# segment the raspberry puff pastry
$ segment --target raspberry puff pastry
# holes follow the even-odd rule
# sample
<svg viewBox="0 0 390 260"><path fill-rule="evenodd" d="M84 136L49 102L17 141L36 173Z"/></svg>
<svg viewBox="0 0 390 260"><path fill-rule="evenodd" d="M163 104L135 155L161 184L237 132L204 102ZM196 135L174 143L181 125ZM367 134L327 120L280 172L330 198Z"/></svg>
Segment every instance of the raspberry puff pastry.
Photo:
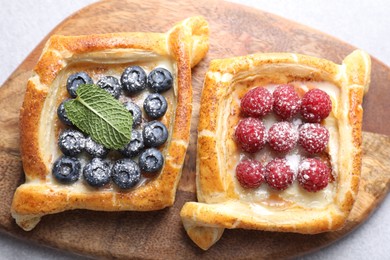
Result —
<svg viewBox="0 0 390 260"><path fill-rule="evenodd" d="M116 33L96 35L72 36L53 35L48 41L28 83L20 118L21 140L21 153L26 180L15 192L12 205L12 215L19 226L26 230L32 230L44 215L51 214L73 209L83 209L107 211L122 211L126 210L143 211L157 210L173 205L177 186L189 140L192 103L191 67L195 66L205 55L208 50L208 24L202 16L189 18L177 24L166 33ZM119 175L110 177L108 162L126 157L133 157L135 151L132 146L126 151L111 151L107 154L104 148L73 128L60 136L71 122L67 121L60 103L75 94L73 87L78 82L89 83L93 82L118 98L133 115L133 127L132 138L137 142L142 139L142 129L147 124L152 130L147 133L162 134L162 142L155 145L144 156L144 161L157 159L156 165L144 164L136 167L138 157L121 161L114 167ZM73 162L77 159L62 158L57 166L57 160L61 156L61 152L72 155L81 151L78 164ZM137 89L140 85L134 84L128 79L132 77L145 84L147 74L153 79L148 81L148 87ZM132 182L123 178L123 171L135 170L134 178L129 175ZM156 104L162 103L164 111L156 110ZM160 81L162 73L166 77L163 86ZM80 171L77 176L72 176L75 169ZM158 174L149 174L157 169L161 169ZM100 169L100 173L93 175L94 169ZM90 162L88 170L83 169L88 161ZM78 142L82 145L78 149L74 149ZM128 78L124 79L122 74L126 73ZM152 96L150 92L159 92ZM145 110L141 110L144 103ZM57 167L64 167L58 171ZM157 67L159 72L154 71Z"/></svg>
<svg viewBox="0 0 390 260"><path fill-rule="evenodd" d="M206 250L220 239L225 228L237 228L309 234L335 230L342 228L354 203L358 189L361 168L362 118L363 113L362 104L363 96L369 90L371 58L364 52L357 50L346 57L340 65L324 59L291 53L262 53L241 57L213 60L206 75L202 94L198 132L197 175L196 182L198 202L187 202L181 210L181 218L188 235L199 247ZM314 116L310 114L314 107Z"/></svg>

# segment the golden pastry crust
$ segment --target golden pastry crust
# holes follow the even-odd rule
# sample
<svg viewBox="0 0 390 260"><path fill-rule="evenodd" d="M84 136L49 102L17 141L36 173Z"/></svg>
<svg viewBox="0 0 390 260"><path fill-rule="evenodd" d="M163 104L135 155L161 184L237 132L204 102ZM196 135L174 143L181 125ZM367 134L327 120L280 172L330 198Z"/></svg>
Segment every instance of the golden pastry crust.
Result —
<svg viewBox="0 0 390 260"><path fill-rule="evenodd" d="M218 241L225 228L238 228L311 234L335 230L342 228L351 210L357 194L361 168L362 118L363 112L362 105L363 95L368 91L371 67L370 58L365 52L357 50L346 57L340 66L328 60L292 53L261 53L240 57L212 61L205 79L201 102L198 132L197 178L197 192L198 202L186 202L181 211L181 217L187 233L198 246L205 250ZM321 206L313 206L309 203L294 201L295 198L283 200L283 206L263 203L252 193L237 187L233 174L229 170L230 161L239 160L229 157L229 151L235 151L236 145L231 139L227 123L233 112L231 107L235 97L232 93L239 90L242 81L255 82L260 85L275 84L284 84L294 82L329 82L337 88L337 99L333 101L332 116L335 120L326 120L325 125L336 125L335 138L329 146L334 153L330 154L332 167L335 179L332 184L333 189L329 189L331 201ZM247 90L259 85L250 85ZM313 196L301 191L304 196Z"/></svg>
<svg viewBox="0 0 390 260"><path fill-rule="evenodd" d="M177 24L166 33L116 33L100 35L70 36L53 35L48 41L28 83L25 97L20 116L21 154L26 178L26 182L16 190L12 205L12 215L23 229L30 230L39 222L41 216L71 209L85 209L109 211L130 210L144 211L155 210L170 206L174 203L176 190L189 140L192 103L191 67L195 66L205 55L208 50L208 24L202 16L189 18ZM63 95L58 87L68 68L76 66L82 68L88 64L106 64L107 70L115 68L115 64L125 64L130 62L148 62L155 65L159 62L169 63L173 70L174 82L171 115L169 138L164 148L165 162L160 174L148 182L132 190L122 191L114 187L100 189L76 188L71 185L59 185L51 180L51 169L57 147L49 142L48 136L58 128L53 110L58 106L58 96ZM93 73L99 74L99 65L95 65Z"/></svg>

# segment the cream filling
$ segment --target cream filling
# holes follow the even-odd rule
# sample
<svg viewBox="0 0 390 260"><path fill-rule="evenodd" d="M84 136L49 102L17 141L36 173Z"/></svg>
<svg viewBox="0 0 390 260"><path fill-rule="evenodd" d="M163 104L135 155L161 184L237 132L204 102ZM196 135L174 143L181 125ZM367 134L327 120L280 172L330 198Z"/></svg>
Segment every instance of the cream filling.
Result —
<svg viewBox="0 0 390 260"><path fill-rule="evenodd" d="M239 196L240 200L252 203L270 206L278 206L282 207L290 202L303 207L314 208L324 208L333 202L336 190L336 185L335 181L329 183L327 187L320 191L316 192L308 192L301 188L296 179L290 187L283 191L276 191L263 184L258 189L245 189L240 186L235 176L235 169L237 164L244 155L240 153L233 157L238 159L234 167L228 169L228 173L233 181L235 193ZM338 165L338 149L339 137L337 121L337 107L340 96L340 88L329 82L291 82L291 84L299 86L307 92L309 89L308 85L314 86L326 92L331 97L333 106L331 113L324 123L325 127L329 130L330 136L328 147L328 153L330 156L330 160L332 167L332 175L336 180ZM294 172L296 177L299 163L302 158L299 146L298 144L293 150L288 153L285 157L288 163ZM267 146L259 152L255 154L255 158L265 164L274 158L273 154ZM272 113L263 119L267 130L278 120ZM294 118L292 122L297 129L302 122L300 118ZM263 86L273 92L277 84L271 84ZM233 93L233 100L239 102L238 96ZM272 199L274 196L281 198L276 200Z"/></svg>
<svg viewBox="0 0 390 260"><path fill-rule="evenodd" d="M66 90L66 81L69 75L77 71L73 66L81 62L93 67L103 66L107 65L108 67L102 73L97 72L90 75L95 83L103 76L114 76L119 80L124 69L128 64L141 66L145 71L147 75L155 68L160 67L164 68L170 71L174 79L173 88L161 94L167 99L168 105L168 109L167 113L171 114L167 127L169 136L167 142L171 139L170 133L172 132L173 126L176 103L177 91L177 66L167 57L151 56L150 58L142 60L142 53L137 52L132 55L128 53L126 59L117 60L119 66L109 66L113 62L109 58L109 53L99 54L100 59L92 59L88 56L78 60L78 63L74 63L59 74L52 84L51 90L46 98L40 122L40 129L39 140L41 149L41 153L45 162L48 167L48 171L46 174L46 180L51 187L61 189L65 188L75 192L86 192L120 190L114 185L107 185L103 188L97 189L90 187L83 179L82 173L83 167L92 159L84 152L77 156L81 164L80 179L71 185L60 184L53 176L51 172L53 163L63 154L58 147L58 135L55 130L58 129L59 120L57 116L57 108L59 104L63 99L61 97ZM130 98L123 93L120 98L120 102L132 101L140 107L144 117L146 117L143 107L143 101L150 92L147 88L139 94ZM148 179L141 175L141 180L134 189L144 184ZM108 159L115 159L117 155L112 156L110 151ZM161 153L166 154L167 145ZM142 126L135 129L142 130ZM136 162L139 159L135 158ZM31 183L36 181L31 180Z"/></svg>

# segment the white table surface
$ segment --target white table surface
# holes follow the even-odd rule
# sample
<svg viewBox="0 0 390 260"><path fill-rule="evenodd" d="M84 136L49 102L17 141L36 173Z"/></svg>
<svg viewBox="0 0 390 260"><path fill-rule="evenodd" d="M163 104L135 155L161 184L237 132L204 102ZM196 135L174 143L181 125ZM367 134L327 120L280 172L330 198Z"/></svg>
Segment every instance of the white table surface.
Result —
<svg viewBox="0 0 390 260"><path fill-rule="evenodd" d="M377 1L367 0L328 0L324 1L306 0L275 0L271 1L261 0L232 0L232 1L264 10L309 26L327 33L366 51L386 64L390 66L390 30L390 1L384 0ZM83 7L95 1L89 0L70 1L66 0L48 0L26 1L19 0L3 1L0 10L0 86L4 83L8 77L27 56L41 40L45 36L59 23L68 16ZM302 259L390 259L390 201L388 197L368 220L356 230L341 240L322 250L307 255ZM69 253L41 246L10 237L9 235L0 233L0 259L85 259Z"/></svg>

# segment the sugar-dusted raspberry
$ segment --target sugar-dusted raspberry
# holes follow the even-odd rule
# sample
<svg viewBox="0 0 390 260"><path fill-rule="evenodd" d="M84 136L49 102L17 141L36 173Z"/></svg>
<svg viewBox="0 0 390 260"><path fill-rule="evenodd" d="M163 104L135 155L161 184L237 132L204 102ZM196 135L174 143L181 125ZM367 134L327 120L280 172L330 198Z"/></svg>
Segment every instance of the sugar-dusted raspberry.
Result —
<svg viewBox="0 0 390 260"><path fill-rule="evenodd" d="M325 92L319 89L312 89L305 93L302 99L301 108L301 114L304 119L309 122L314 123L318 123L329 115L332 109L332 103L329 95Z"/></svg>
<svg viewBox="0 0 390 260"><path fill-rule="evenodd" d="M311 154L319 153L325 150L329 140L329 132L325 127L315 123L306 123L299 127L299 139L298 141L300 145L304 148L304 150Z"/></svg>
<svg viewBox="0 0 390 260"><path fill-rule="evenodd" d="M236 170L236 175L237 179L242 187L247 188L256 188L260 186L264 181L265 170L261 163L255 160L247 159L242 161L237 165Z"/></svg>
<svg viewBox="0 0 390 260"><path fill-rule="evenodd" d="M268 142L271 148L276 151L279 152L284 153L289 151L293 149L297 142L298 138L298 132L293 126L291 123L283 121L284 122L279 122L272 125L268 132Z"/></svg>
<svg viewBox="0 0 390 260"><path fill-rule="evenodd" d="M298 171L297 179L300 185L306 190L310 192L316 192L323 189L328 185L330 173L330 169L325 163L318 159L314 158L308 158L301 161L299 166Z"/></svg>
<svg viewBox="0 0 390 260"><path fill-rule="evenodd" d="M292 170L291 168L287 163L286 159L275 158L267 164L266 169L265 177L266 181L271 188L278 190L284 190L289 186L291 185L294 179L294 175Z"/></svg>
<svg viewBox="0 0 390 260"><path fill-rule="evenodd" d="M265 88L261 87L257 87L253 89L252 89L246 93L244 97L241 100L241 111L246 115L252 117L261 117L266 115L272 110L273 102L273 97L269 90Z"/></svg>
<svg viewBox="0 0 390 260"><path fill-rule="evenodd" d="M262 149L266 143L267 137L266 129L262 121L258 118L254 118L248 117L250 118L245 118L240 121L236 129L235 134L236 140L242 149L246 152L250 153L254 153Z"/></svg>
<svg viewBox="0 0 390 260"><path fill-rule="evenodd" d="M291 118L297 114L299 112L301 104L301 101L293 86L289 85L281 85L277 87L273 93L274 102L273 106L273 110L275 114L282 118L286 120Z"/></svg>

